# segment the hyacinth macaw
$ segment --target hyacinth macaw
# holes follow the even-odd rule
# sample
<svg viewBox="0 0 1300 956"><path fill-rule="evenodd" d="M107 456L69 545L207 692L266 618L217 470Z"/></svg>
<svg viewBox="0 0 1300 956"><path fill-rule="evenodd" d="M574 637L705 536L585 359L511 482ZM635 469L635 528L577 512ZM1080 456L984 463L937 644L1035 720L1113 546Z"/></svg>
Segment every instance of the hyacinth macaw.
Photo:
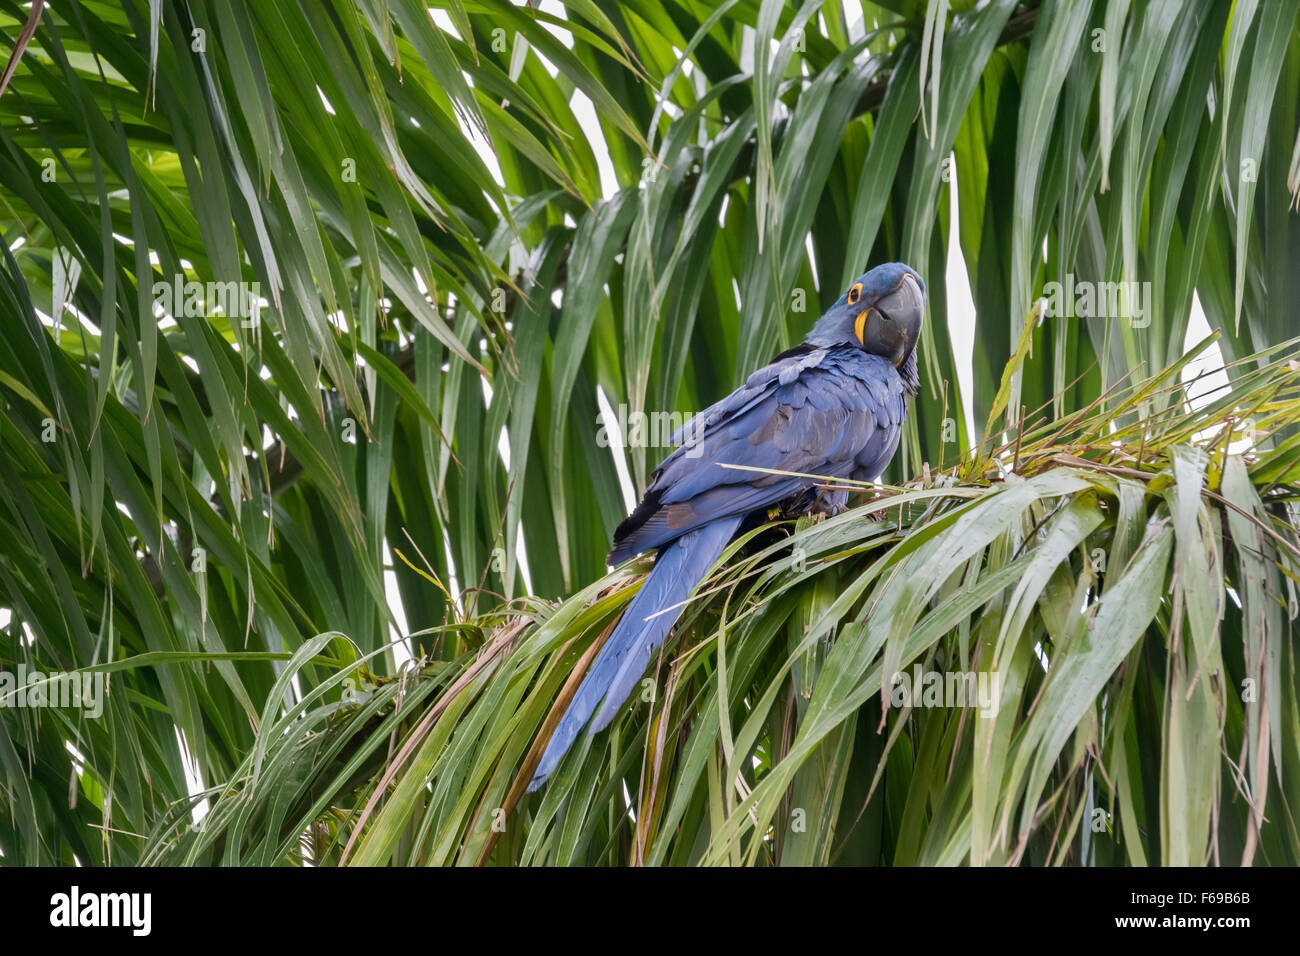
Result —
<svg viewBox="0 0 1300 956"><path fill-rule="evenodd" d="M617 528L608 561L614 565L651 548L659 549L652 570L595 659L548 744L528 790L535 790L547 780L600 704L589 733L596 734L611 722L680 614L684 603L747 517L781 504L787 511L816 510L834 514L846 508L847 490L819 491L814 480L776 472L867 481L877 479L895 453L910 399L919 389L916 352L924 309L925 284L913 269L901 263L887 263L867 272L816 322L806 340L754 373L741 388L696 416L671 438L678 446L657 468L640 504ZM766 469L770 472L729 468L724 465Z"/></svg>

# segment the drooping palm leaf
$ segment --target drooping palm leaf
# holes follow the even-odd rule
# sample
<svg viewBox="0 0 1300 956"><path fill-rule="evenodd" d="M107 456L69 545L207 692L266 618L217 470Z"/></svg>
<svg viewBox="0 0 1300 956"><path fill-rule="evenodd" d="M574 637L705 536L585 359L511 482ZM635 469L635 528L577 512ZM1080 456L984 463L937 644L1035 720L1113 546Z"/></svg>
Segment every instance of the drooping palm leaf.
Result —
<svg viewBox="0 0 1300 956"><path fill-rule="evenodd" d="M1177 367L1111 395L1119 411L1165 395L1164 410L1129 431L1110 432L1111 412L1096 409L1051 422L953 468L868 497L864 505L834 519L772 526L731 547L631 703L607 733L585 737L542 792L522 796L550 729L640 578L619 570L559 604L536 603L467 623L484 636L458 662L432 662L352 703L331 686L262 730L266 749L226 782L201 835L188 833L189 803L174 807L152 839L151 859L168 862L254 862L284 858L357 863L1041 863L1294 863L1300 850L1293 791L1299 764L1293 606L1300 554L1294 519L1300 465L1294 440L1272 441L1300 421L1300 365L1275 357L1191 413ZM959 707L896 699L894 675L924 672L983 674L993 695ZM238 823L274 813L275 830ZM1244 433L1242 408L1259 415Z"/></svg>

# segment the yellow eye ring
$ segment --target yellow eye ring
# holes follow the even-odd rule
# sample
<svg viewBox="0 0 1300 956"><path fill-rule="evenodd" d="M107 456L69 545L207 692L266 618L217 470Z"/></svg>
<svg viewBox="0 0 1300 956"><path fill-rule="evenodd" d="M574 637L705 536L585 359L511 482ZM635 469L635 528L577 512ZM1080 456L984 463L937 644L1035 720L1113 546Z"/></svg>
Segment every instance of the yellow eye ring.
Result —
<svg viewBox="0 0 1300 956"><path fill-rule="evenodd" d="M861 283L856 283L849 289L847 296L847 302L851 305L856 304L860 298L862 287Z"/></svg>

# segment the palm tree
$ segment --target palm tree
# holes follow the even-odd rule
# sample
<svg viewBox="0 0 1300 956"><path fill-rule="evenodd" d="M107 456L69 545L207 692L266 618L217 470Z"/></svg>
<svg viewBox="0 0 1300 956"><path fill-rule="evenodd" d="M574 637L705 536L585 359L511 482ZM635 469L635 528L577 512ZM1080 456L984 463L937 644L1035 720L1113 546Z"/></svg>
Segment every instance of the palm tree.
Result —
<svg viewBox="0 0 1300 956"><path fill-rule="evenodd" d="M0 84L0 674L48 675L0 686L0 854L14 863L1288 863L1299 860L1300 712L1296 679L1300 382L1289 310L1300 288L1297 3L705 2L420 2L39 1L0 6L0 42L13 52ZM864 264L906 260L929 284L919 397L887 480L834 520L775 521L732 545L612 729L582 741L541 793L522 790L566 699L640 580L645 559L608 574L603 554L628 505L620 465L639 489L664 448L612 426L702 409L802 334ZM62 673L104 682L103 711L38 704ZM969 677L976 706L939 706L905 692L936 674ZM976 335L968 380L959 334L968 286ZM1195 301L1213 336L1186 348ZM1225 371L1209 381L1192 364L1217 350ZM1115 306L1079 308L1085 285Z"/></svg>

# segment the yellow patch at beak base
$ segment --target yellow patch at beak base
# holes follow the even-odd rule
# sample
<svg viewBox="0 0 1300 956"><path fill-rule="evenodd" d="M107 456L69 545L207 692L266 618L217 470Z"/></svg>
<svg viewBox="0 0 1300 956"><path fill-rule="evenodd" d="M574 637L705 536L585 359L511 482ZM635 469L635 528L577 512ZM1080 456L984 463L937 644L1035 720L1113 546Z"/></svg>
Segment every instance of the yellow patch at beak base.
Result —
<svg viewBox="0 0 1300 956"><path fill-rule="evenodd" d="M855 334L859 341L860 345L865 345L864 336L865 325L868 314L871 310L867 309L859 313L855 321Z"/></svg>

